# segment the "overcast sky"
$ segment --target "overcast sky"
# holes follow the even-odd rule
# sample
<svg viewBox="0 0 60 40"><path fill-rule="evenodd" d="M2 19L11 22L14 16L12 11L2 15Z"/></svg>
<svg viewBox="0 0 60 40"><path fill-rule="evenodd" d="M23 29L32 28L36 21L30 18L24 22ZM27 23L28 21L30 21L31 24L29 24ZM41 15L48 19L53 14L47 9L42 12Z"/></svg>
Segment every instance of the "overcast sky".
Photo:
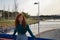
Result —
<svg viewBox="0 0 60 40"><path fill-rule="evenodd" d="M38 7L37 5L34 5L34 3L39 1L40 3L40 15L60 15L60 0L17 0L18 8L19 13L20 12L23 11L29 13L31 15L37 15L38 13L38 9L37 11ZM2 10L3 9L8 10L9 7L10 11L14 8L14 0L0 0L0 9ZM5 6L5 7L4 8L4 6Z"/></svg>

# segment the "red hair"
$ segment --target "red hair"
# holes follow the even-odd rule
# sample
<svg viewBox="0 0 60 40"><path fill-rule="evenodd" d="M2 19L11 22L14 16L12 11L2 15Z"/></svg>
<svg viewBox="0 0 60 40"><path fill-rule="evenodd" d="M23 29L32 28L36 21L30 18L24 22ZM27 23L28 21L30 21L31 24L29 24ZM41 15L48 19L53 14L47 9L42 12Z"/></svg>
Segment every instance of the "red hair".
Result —
<svg viewBox="0 0 60 40"><path fill-rule="evenodd" d="M18 17L19 18L21 16L23 16L22 26L25 28L26 27L26 23L25 16L22 14L18 14L16 17L15 21L15 25L16 27L19 23Z"/></svg>

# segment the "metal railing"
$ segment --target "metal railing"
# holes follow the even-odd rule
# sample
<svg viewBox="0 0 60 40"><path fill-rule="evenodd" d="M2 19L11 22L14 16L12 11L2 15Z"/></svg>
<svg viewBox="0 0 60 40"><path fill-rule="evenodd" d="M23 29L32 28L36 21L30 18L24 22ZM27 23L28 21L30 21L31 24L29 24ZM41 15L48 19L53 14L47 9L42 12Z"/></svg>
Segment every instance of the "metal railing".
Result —
<svg viewBox="0 0 60 40"><path fill-rule="evenodd" d="M8 34L0 34L0 40L8 39L9 40L9 39L12 40L12 39L16 40L17 35L13 36ZM28 37L28 40L51 40L53 39L41 38L36 38Z"/></svg>

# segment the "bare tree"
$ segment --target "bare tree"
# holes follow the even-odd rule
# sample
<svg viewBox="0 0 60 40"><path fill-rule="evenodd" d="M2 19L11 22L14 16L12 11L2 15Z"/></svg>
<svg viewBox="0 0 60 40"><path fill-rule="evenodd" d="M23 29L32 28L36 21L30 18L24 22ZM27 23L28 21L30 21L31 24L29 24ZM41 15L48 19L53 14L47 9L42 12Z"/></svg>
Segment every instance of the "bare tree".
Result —
<svg viewBox="0 0 60 40"><path fill-rule="evenodd" d="M8 20L10 18L9 15L9 11L10 9L8 4L8 10L7 8L8 12Z"/></svg>
<svg viewBox="0 0 60 40"><path fill-rule="evenodd" d="M16 13L18 11L17 7L18 8L17 0L14 0L14 8Z"/></svg>
<svg viewBox="0 0 60 40"><path fill-rule="evenodd" d="M5 12L4 14L5 8L5 4L3 4L3 6L2 17L3 18L5 19Z"/></svg>
<svg viewBox="0 0 60 40"><path fill-rule="evenodd" d="M18 11L18 7L17 0L14 0L14 14L11 15L15 17L14 18L16 17Z"/></svg>

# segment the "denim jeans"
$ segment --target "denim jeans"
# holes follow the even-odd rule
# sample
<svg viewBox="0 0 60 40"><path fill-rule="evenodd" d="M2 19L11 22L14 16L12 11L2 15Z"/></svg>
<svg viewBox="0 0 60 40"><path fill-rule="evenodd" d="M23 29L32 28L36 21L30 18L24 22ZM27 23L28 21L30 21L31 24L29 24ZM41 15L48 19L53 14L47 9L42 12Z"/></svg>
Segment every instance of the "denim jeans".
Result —
<svg viewBox="0 0 60 40"><path fill-rule="evenodd" d="M27 38L26 34L18 34L17 38L15 39L18 40L28 40L28 36Z"/></svg>

